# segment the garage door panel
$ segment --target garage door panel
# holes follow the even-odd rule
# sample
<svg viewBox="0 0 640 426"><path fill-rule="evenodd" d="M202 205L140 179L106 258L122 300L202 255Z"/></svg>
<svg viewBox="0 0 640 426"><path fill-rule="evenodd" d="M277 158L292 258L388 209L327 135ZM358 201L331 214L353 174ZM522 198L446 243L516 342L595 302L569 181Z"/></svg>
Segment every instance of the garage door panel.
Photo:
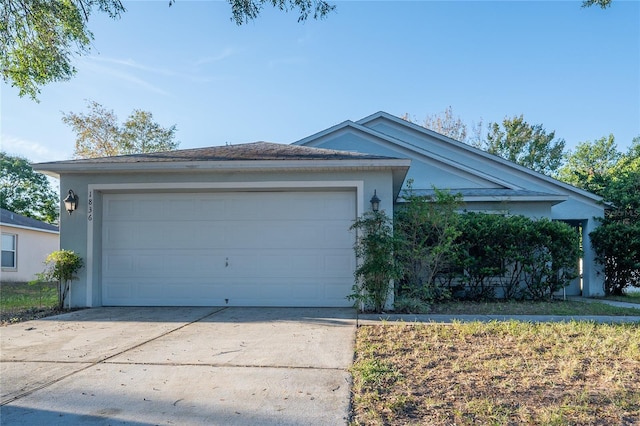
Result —
<svg viewBox="0 0 640 426"><path fill-rule="evenodd" d="M355 261L353 251L354 233L348 230L355 218L355 192L286 192L167 194L106 194L103 198L103 257L102 280L104 305L194 306L351 306L346 297L351 291Z"/></svg>

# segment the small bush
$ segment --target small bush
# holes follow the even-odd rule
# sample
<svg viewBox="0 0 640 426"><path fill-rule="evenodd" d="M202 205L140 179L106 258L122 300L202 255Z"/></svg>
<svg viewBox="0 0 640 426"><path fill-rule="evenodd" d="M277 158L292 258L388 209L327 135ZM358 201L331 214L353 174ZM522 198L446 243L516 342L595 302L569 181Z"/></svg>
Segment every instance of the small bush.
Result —
<svg viewBox="0 0 640 426"><path fill-rule="evenodd" d="M52 253L48 255L45 261L45 269L42 273L38 274L38 278L35 282L47 282L58 281L58 308L62 309L63 305L68 293L70 281L77 278L75 274L83 267L83 260L73 251L63 249Z"/></svg>
<svg viewBox="0 0 640 426"><path fill-rule="evenodd" d="M425 314L430 312L431 306L421 298L405 296L400 296L395 299L394 304L394 309L397 313L418 314Z"/></svg>

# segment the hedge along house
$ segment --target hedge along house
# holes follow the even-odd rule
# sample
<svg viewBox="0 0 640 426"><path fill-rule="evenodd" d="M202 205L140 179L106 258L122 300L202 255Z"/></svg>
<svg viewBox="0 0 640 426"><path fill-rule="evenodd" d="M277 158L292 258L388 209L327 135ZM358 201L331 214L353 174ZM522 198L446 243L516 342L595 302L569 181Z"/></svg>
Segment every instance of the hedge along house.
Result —
<svg viewBox="0 0 640 426"><path fill-rule="evenodd" d="M397 158L411 159L411 166L406 179L412 179L415 194L433 195L433 188L446 189L463 196L464 210L507 215L522 215L532 218L547 218L566 222L580 229L583 249L582 276L565 289L565 295L599 296L604 294L604 273L596 262L589 235L598 225L596 218L604 216L604 209L600 197L521 166L463 143L383 112L379 112L355 122L346 121L294 143L296 145L366 153Z"/></svg>
<svg viewBox="0 0 640 426"><path fill-rule="evenodd" d="M71 190L78 196L76 210L60 216L60 247L78 252L86 264L73 284L71 306L352 306L347 297L352 291L356 261L353 249L355 234L349 229L356 218L371 208L369 201L375 192L381 200L380 208L391 212L410 165L409 159L292 145L258 143L102 158L74 160L35 164L34 169L59 178L62 198Z"/></svg>

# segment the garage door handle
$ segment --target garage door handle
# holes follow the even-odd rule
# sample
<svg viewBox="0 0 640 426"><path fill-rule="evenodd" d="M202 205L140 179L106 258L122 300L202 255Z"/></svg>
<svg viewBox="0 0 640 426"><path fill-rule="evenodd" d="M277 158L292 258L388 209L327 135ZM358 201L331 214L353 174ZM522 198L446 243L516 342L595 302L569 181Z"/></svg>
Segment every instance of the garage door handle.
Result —
<svg viewBox="0 0 640 426"><path fill-rule="evenodd" d="M225 265L225 267L228 267L229 265L229 260L230 259L226 258Z"/></svg>

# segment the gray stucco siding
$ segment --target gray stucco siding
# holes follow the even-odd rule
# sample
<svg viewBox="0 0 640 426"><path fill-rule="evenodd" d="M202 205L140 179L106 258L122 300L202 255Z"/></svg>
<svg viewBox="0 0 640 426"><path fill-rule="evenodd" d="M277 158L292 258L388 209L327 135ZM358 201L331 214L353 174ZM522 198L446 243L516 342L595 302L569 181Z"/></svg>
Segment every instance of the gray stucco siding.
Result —
<svg viewBox="0 0 640 426"><path fill-rule="evenodd" d="M61 220L61 248L72 250L79 254L88 265L78 273L78 279L72 283L72 306L99 306L103 303L101 299L102 253L102 226L103 194L128 192L143 193L150 191L175 193L182 192L250 191L254 190L265 191L313 191L322 189L337 190L357 190L358 215L370 209L369 201L375 190L381 201L381 209L392 212L395 195L392 170L383 168L378 170L328 171L228 172L118 173L62 173L60 183L61 195L71 189L79 195L78 209L71 215L62 215ZM91 286L89 291L87 284Z"/></svg>

